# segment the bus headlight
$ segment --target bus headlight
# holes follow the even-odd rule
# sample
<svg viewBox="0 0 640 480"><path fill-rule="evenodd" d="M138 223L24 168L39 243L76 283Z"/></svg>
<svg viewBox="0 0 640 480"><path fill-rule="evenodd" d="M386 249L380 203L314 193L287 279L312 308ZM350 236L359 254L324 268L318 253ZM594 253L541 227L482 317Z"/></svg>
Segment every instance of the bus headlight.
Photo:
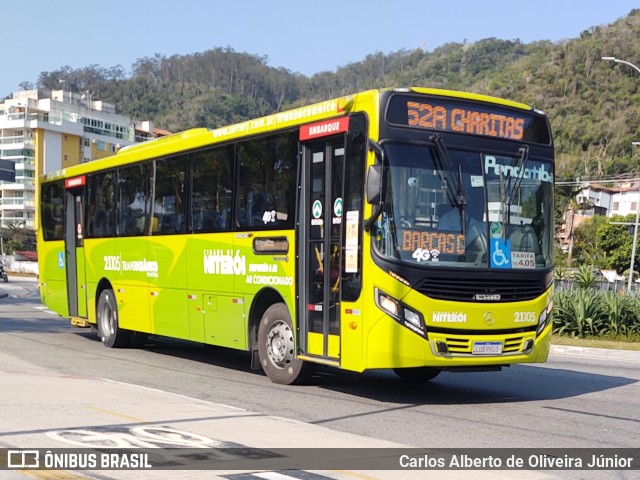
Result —
<svg viewBox="0 0 640 480"><path fill-rule="evenodd" d="M404 304L376 288L375 291L375 299L378 307L393 318L398 322L416 333L426 338L426 327L422 315Z"/></svg>
<svg viewBox="0 0 640 480"><path fill-rule="evenodd" d="M394 317L398 317L399 305L395 300L388 296L378 291L377 299L378 301L378 306L389 314Z"/></svg>
<svg viewBox="0 0 640 480"><path fill-rule="evenodd" d="M551 320L552 316L553 305L553 301L550 301L545 308L541 313L538 319L538 325L536 329L536 334L538 337Z"/></svg>

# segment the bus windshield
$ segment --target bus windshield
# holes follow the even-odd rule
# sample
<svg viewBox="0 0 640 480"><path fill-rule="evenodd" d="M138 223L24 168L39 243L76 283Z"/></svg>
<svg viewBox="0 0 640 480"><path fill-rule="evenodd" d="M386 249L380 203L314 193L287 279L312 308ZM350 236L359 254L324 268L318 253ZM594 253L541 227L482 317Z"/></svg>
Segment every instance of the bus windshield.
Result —
<svg viewBox="0 0 640 480"><path fill-rule="evenodd" d="M427 268L441 266L511 269L547 269L552 267L552 222L553 164L549 162L530 159L527 146L516 145L513 154L463 150L445 146L436 135L434 145L412 145L389 143L384 145L388 161L386 198L383 211L375 226L375 248L380 255Z"/></svg>

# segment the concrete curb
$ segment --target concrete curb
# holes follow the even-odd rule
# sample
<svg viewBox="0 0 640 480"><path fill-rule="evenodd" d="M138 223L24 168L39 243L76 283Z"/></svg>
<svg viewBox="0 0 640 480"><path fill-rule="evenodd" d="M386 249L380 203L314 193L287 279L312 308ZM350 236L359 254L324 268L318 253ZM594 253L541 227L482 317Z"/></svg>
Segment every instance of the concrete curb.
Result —
<svg viewBox="0 0 640 480"><path fill-rule="evenodd" d="M586 358L603 359L640 363L640 351L598 348L561 345L552 345L550 351L551 355L560 355L580 357Z"/></svg>

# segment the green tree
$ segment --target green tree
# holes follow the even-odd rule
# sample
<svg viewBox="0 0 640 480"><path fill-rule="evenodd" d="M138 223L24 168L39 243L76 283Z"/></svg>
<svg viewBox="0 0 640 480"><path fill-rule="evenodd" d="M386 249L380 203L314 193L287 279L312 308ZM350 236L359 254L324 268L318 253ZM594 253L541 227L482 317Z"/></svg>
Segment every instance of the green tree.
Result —
<svg viewBox="0 0 640 480"><path fill-rule="evenodd" d="M5 228L0 228L0 236L2 239L2 245L6 254L12 254L16 251L25 250L35 251L35 231L23 228L22 222L8 222L7 227Z"/></svg>
<svg viewBox="0 0 640 480"><path fill-rule="evenodd" d="M574 233L574 240L572 256L572 262L577 265L591 265L600 268L606 268L606 255L601 245L601 239L598 234L598 230L602 224L608 223L608 219L603 216L594 216L583 221L576 229Z"/></svg>
<svg viewBox="0 0 640 480"><path fill-rule="evenodd" d="M604 267L611 269L615 269L620 274L629 269L632 246L632 237L629 233L629 227L624 225L618 225L607 222L600 225L597 231L597 235L600 240L600 245L603 250L605 257ZM625 218L621 216L612 217L611 221L616 222L626 222L635 220L634 216L630 215ZM636 258L634 270L637 270L639 263Z"/></svg>

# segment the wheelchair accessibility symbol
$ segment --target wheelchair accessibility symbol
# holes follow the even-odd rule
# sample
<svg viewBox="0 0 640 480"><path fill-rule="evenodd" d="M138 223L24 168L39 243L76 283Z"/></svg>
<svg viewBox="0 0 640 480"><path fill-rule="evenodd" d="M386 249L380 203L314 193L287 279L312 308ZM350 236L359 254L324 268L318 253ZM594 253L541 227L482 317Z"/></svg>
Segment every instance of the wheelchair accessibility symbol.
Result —
<svg viewBox="0 0 640 480"><path fill-rule="evenodd" d="M504 241L501 239L497 239L493 238L495 239L491 239L491 268L510 268L511 266L510 240Z"/></svg>

